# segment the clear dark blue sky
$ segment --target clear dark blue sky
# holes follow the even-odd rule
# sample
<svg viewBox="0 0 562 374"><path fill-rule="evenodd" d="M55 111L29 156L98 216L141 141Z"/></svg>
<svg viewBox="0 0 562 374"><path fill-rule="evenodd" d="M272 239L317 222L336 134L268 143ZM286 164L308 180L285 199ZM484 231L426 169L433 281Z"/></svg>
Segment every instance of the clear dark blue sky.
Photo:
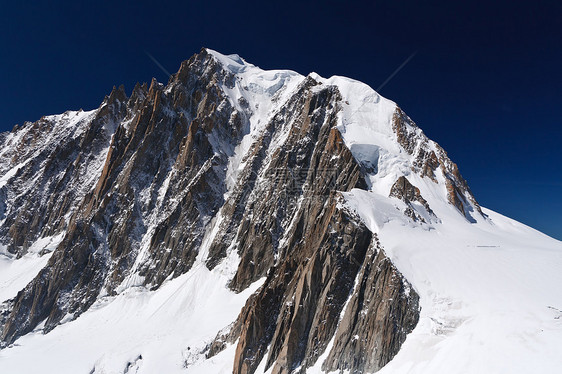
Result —
<svg viewBox="0 0 562 374"><path fill-rule="evenodd" d="M170 2L162 1L97 1L88 6L73 2L4 2L0 17L0 82L0 130L7 130L17 123L37 120L43 115L63 112L68 109L94 109L114 85L124 84L129 93L136 81L167 80L166 75L145 55L146 50L158 59L167 70L175 72L181 62L205 46L226 53L236 53L262 68L288 68L304 74L314 71L326 77L337 74L361 80L376 88L414 51L419 53L381 90L381 94L397 102L430 137L442 145L459 167L481 204L562 240L562 5L557 1L372 1L368 2L336 1L313 2L305 1L254 2L234 1L192 1Z"/></svg>

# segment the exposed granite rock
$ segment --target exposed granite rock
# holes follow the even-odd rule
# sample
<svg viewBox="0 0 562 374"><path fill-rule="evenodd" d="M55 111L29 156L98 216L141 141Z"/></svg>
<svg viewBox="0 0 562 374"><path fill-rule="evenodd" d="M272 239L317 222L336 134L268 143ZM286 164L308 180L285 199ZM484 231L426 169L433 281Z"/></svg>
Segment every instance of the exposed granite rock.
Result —
<svg viewBox="0 0 562 374"><path fill-rule="evenodd" d="M311 90L315 82L304 82L297 97L307 97L301 108L290 101L287 108L295 115L291 119L286 142L278 149L265 168L255 164L247 166L246 174L269 177L268 182L259 185L243 183L251 192L232 194L232 200L247 196L237 217L232 203L229 207L228 223L240 229L225 242L226 235L216 237L223 249L210 254L224 253L231 245L238 249L241 259L238 271L231 284L232 289L241 290L261 277L267 276L265 283L259 291L250 298L229 334L220 334L210 346L207 355L211 357L238 340L233 373L253 373L262 360L266 360L266 368L273 368L273 373L291 373L299 367L304 369L313 365L324 351L337 330L339 318L371 243L372 234L354 215L341 208L334 191L347 191L354 187L366 188L360 167L344 144L339 131L334 127L339 95L333 88ZM397 342L364 366L380 365L396 353L405 336L415 325L416 321L405 327L400 338L393 336L394 329L385 325L398 322L390 320L382 323L387 330L377 330L375 339ZM417 316L417 298L404 296L403 311ZM393 291L398 295L405 287L400 277L400 282L389 283L390 287L399 287ZM406 195L414 201L423 200L417 191ZM333 111L315 111L314 102ZM259 145L265 149L264 141L271 141L266 134ZM274 174L289 169L292 173ZM331 99L334 105L326 105Z"/></svg>
<svg viewBox="0 0 562 374"><path fill-rule="evenodd" d="M211 269L225 256L227 249L232 246L236 248L241 257L239 268L231 283L231 287L237 291L242 290L261 277L285 254L279 245L295 216L299 204L308 199L318 199L322 202L334 190L348 190L354 187L365 187L365 183L360 174L359 166L354 162L351 153L344 145L338 130L334 128L337 119L338 103L341 98L336 87L328 87L321 90L311 90L317 83L311 77L302 83L299 91L273 119L251 153L253 157L242 173L234 192L225 205L223 227L210 247L208 265ZM286 140L281 147L270 149L273 140L286 135ZM256 183L259 178L263 183Z"/></svg>
<svg viewBox="0 0 562 374"><path fill-rule="evenodd" d="M449 159L445 150L437 144L429 140L410 118L399 108L397 107L393 117L392 126L397 138L398 143L411 155L414 156L413 171L418 173L423 177L429 177L433 182L437 183L437 178L435 173L439 168L447 184L448 201L452 204L470 221L474 221L472 215L474 211L485 218L480 207L469 188L467 183L460 173L456 164Z"/></svg>
<svg viewBox="0 0 562 374"><path fill-rule="evenodd" d="M5 301L0 304L0 332L4 327L7 321L11 311L14 305L14 299L10 299ZM1 340L0 341L0 349L5 347L7 344Z"/></svg>
<svg viewBox="0 0 562 374"><path fill-rule="evenodd" d="M332 197L319 210L315 203L306 206L299 215L299 221L294 227L294 237L299 238L288 244L287 253L282 262L270 271L266 282L259 292L250 299L239 318L240 333L233 373L253 373L263 358L267 360L266 368L273 366L273 373L288 373L302 365L313 364L326 347L337 327L338 317L353 286L354 280L364 257L372 235L360 222L353 219L344 211L337 208L337 200ZM309 215L310 210L316 210L316 214ZM267 358L265 356L268 346L270 346ZM342 235L342 231L349 232Z"/></svg>
<svg viewBox="0 0 562 374"><path fill-rule="evenodd" d="M99 110L91 114L91 118L83 118L84 112L68 112L60 116L45 117L33 124L28 123L11 134L2 145L5 149L2 155L8 163L2 163L1 172L5 173L11 168L18 168L14 176L0 189L1 206L5 220L0 227L0 235L10 252L22 256L34 241L40 237L55 235L63 231L68 225L68 213L74 209L89 191L95 182L117 123L123 120L127 113L126 103L127 99L122 87L114 88L112 93L106 97ZM11 201L7 210L5 201Z"/></svg>
<svg viewBox="0 0 562 374"><path fill-rule="evenodd" d="M238 342L234 367L234 374L253 373L262 360L266 360L266 368L272 368L273 373L305 372L325 351L331 339L335 337L335 344L324 364L323 370L350 370L354 373L377 370L389 361L398 351L406 336L416 326L419 312L418 296L384 254L377 239L354 214L343 208L337 197L333 196L323 204L321 210L313 214L315 203L305 206L292 233L294 240L288 243L287 254L282 262L271 269L263 286L250 298L229 334L218 335L208 351L209 357L221 351L229 343ZM362 337L358 342L356 336Z"/></svg>
<svg viewBox="0 0 562 374"><path fill-rule="evenodd" d="M417 324L419 317L419 297L385 254L376 236L374 236L359 276L356 288L348 304L335 336L334 344L322 368L328 372L335 371L348 371L354 374L370 372L376 372L392 359L399 350L407 335Z"/></svg>
<svg viewBox="0 0 562 374"><path fill-rule="evenodd" d="M50 259L48 264L26 288L19 293L2 332L2 340L9 342L30 331L46 317L45 331L52 329L68 314L77 317L93 303L102 289L110 293L133 271L144 277L144 284L156 288L169 276L176 276L189 270L196 256L206 225L223 203L225 172L228 159L242 135L243 115L235 111L220 87L227 78L222 67L205 50L191 59L173 79L172 90L163 92L163 86L154 80L147 91L138 85L128 103L122 89L114 89L98 112L99 119L83 136L88 140L96 131L95 124L108 127L108 117L118 109L105 109L119 102L118 112L125 125L119 126L113 135L105 163L95 186L86 194L69 221L65 238ZM52 158L59 164L69 158L63 153L79 149L78 140L61 148ZM193 106L174 109L174 101L182 95L190 95ZM224 143L213 145L210 139L219 135ZM12 226L19 236L24 228L17 226L17 220ZM26 214L42 217L36 210L30 209ZM149 222L158 222L151 231L147 231ZM49 126L49 122L39 122L40 127ZM15 236L12 242L20 243Z"/></svg>
<svg viewBox="0 0 562 374"><path fill-rule="evenodd" d="M407 178L401 175L391 188L389 196L391 197L395 197L403 201L407 206L405 214L413 220L424 222L426 221L419 213L413 203L413 202L417 202L424 208L428 215L437 218L427 202L422 196L419 189L411 184Z"/></svg>
<svg viewBox="0 0 562 374"><path fill-rule="evenodd" d="M263 232L282 229L281 222L275 221L291 214L284 209L294 210L294 204L287 204L287 202L293 203L302 192L295 180L295 166L289 167L287 156L282 160L277 160L282 149L271 149L274 140L279 139L282 132L287 132L294 124L299 127L305 110L302 105L310 101L310 89L318 84L312 79L308 79L302 83L298 92L277 114L267 125L264 132L257 141L253 144L245 167L239 175L237 184L222 210L224 218L221 225L221 229L210 246L207 266L211 269L226 256L226 251L232 244L235 239L243 246L245 242L245 237L253 235L247 231L252 229L248 219L256 210L261 212L260 216L264 218L267 228ZM275 252L270 245L277 245L270 237L265 239L270 250L265 249L262 253L256 253L264 265L262 270L258 272L257 276L264 273L272 264L272 256ZM303 179L302 173L307 173L307 164L297 166L296 172L302 186ZM314 144L309 140L307 149L299 149L300 152L310 152ZM275 206L270 206L268 199L274 196L278 197ZM266 179L270 183L255 184L261 178ZM268 168L270 161L276 165ZM301 163L309 161L301 157ZM250 283L246 282L240 289L244 288ZM263 259L264 253L270 258ZM252 275L249 282L256 278ZM253 228L254 233L260 228ZM277 229L271 227L277 224ZM242 238L237 234L242 233Z"/></svg>

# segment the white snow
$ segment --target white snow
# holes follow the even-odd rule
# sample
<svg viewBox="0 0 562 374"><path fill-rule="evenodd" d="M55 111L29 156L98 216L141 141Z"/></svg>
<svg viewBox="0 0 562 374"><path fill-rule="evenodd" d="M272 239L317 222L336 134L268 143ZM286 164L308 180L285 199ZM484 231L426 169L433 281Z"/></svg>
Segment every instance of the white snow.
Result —
<svg viewBox="0 0 562 374"><path fill-rule="evenodd" d="M106 297L99 300L85 313L77 319L62 325L45 335L40 332L35 332L18 339L12 347L0 351L0 370L4 373L88 373L95 368L95 373L123 373L128 363L142 356L142 363L138 365L138 373L206 373L218 371L205 371L207 366L220 364L220 357L208 362L195 359L205 346L212 341L218 331L234 321L246 300L264 281L258 281L240 294L233 293L225 286L233 274L220 268L210 272L203 263L198 263L191 271L165 284L156 291L150 292L140 287L130 287L116 297ZM183 364L188 359L196 363L186 369ZM233 364L229 360L223 367Z"/></svg>
<svg viewBox="0 0 562 374"><path fill-rule="evenodd" d="M305 78L301 75L291 70L275 70L265 71L245 61L237 55L224 55L210 49L206 50L225 67L237 76L233 89L226 86L221 87L229 98L232 105L239 112L246 112L241 103L247 103L251 113L243 139L234 151L234 155L230 157L226 180L228 189L230 192L239 173L244 169L244 158L247 154L251 146L263 132L265 127L270 120L290 97L298 86Z"/></svg>
<svg viewBox="0 0 562 374"><path fill-rule="evenodd" d="M0 248L0 304L5 301L12 298L31 281L46 264L54 250L63 238L63 233L56 236L43 238L38 240L30 247L25 255L18 259L3 247ZM40 252L44 252L43 256Z"/></svg>
<svg viewBox="0 0 562 374"><path fill-rule="evenodd" d="M31 159L26 159L25 161L13 167L6 172L0 179L0 188L1 188L6 185L11 178L15 176L18 171L28 163Z"/></svg>

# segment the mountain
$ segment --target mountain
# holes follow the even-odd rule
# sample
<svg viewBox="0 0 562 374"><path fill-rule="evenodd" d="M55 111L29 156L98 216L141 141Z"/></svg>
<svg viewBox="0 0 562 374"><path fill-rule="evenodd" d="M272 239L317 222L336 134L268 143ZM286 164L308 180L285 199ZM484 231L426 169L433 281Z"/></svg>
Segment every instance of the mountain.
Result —
<svg viewBox="0 0 562 374"><path fill-rule="evenodd" d="M264 71L238 57L204 49L183 63L167 84L136 85L129 98L122 87L114 88L98 109L48 116L1 134L0 185L0 371L12 373L294 373L349 372L412 373L555 372L562 362L557 350L562 341L562 243L499 214L480 207L455 163L396 105L360 82L342 77L323 78L312 72L306 77L287 70Z"/></svg>

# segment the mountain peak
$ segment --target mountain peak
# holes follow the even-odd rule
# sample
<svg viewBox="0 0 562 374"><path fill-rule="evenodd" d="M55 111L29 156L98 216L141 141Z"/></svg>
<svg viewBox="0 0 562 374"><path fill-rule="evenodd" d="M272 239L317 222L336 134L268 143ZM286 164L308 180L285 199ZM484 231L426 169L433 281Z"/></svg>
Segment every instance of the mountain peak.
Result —
<svg viewBox="0 0 562 374"><path fill-rule="evenodd" d="M394 103L359 81L339 76L324 78L314 73L304 76L290 70L263 70L236 55L224 55L205 48L184 62L165 86L154 79L149 86L137 84L128 99L122 87L114 88L98 109L45 117L0 136L0 336L1 372L124 372L209 373L231 371L235 373L412 372L436 368L445 372L480 372L482 359L508 372L529 371L520 358L557 363L549 354L560 338L558 325L562 258L560 243L503 216L480 207L455 163ZM496 355L498 346L507 354Z"/></svg>

